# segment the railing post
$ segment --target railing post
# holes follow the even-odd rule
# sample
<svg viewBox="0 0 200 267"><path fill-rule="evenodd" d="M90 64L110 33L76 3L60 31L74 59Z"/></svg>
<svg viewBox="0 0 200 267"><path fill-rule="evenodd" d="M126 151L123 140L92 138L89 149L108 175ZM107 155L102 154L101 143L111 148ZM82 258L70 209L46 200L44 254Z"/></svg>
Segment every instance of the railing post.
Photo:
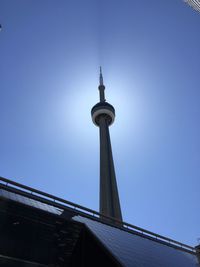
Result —
<svg viewBox="0 0 200 267"><path fill-rule="evenodd" d="M199 245L195 247L197 256L199 263L200 265L200 243Z"/></svg>

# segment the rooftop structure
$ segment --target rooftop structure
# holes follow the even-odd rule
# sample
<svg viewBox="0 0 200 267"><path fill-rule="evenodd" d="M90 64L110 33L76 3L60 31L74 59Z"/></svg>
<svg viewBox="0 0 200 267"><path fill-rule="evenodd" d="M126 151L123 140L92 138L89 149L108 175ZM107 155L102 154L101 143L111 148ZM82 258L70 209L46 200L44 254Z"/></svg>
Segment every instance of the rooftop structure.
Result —
<svg viewBox="0 0 200 267"><path fill-rule="evenodd" d="M73 266L99 266L150 267L200 267L198 260L199 254L199 247L195 248L171 239L127 223L123 222L119 224L114 223L112 219L97 212L60 198L15 182L2 177L0 179L0 265L5 267L10 266L24 266L28 267L41 266Z"/></svg>

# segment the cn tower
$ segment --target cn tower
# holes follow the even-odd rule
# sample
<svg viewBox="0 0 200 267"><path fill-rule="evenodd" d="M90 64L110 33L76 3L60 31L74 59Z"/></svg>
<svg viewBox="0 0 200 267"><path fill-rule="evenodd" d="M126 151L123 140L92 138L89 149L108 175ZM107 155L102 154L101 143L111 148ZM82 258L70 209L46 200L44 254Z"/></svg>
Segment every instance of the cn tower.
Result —
<svg viewBox="0 0 200 267"><path fill-rule="evenodd" d="M103 77L101 67L100 68L99 85L98 90L99 88L99 102L92 108L91 112L93 123L99 128L100 140L100 214L107 216L112 217L119 221L122 221L122 217L119 197L116 178L115 173L114 163L112 154L112 150L109 130L109 126L114 122L115 118L115 110L113 106L106 101L105 96L105 87L103 81Z"/></svg>

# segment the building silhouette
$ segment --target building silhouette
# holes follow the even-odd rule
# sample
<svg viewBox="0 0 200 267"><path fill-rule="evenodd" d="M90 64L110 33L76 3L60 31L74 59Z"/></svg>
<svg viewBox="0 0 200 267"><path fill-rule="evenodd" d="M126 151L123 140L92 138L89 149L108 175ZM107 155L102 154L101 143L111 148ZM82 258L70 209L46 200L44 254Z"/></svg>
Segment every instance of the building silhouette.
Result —
<svg viewBox="0 0 200 267"><path fill-rule="evenodd" d="M200 267L200 246L192 247L171 239L130 224L123 222L122 217L113 160L109 131L109 126L113 123L115 115L115 111L113 106L106 102L104 94L105 87L103 81L102 73L100 71L100 83L99 87L100 101L93 107L91 113L94 124L99 127L100 135L100 213L71 202L27 186L15 182L6 178L0 177L0 266L10 267L14 266L34 267L38 266L65 267L69 266L74 267L78 266L83 267L103 266L146 267Z"/></svg>

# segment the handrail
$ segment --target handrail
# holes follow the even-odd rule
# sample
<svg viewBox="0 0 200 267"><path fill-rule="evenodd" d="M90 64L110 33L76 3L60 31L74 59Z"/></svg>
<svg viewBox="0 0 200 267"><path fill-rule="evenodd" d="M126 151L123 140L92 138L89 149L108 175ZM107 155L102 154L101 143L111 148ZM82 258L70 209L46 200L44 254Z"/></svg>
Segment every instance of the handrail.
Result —
<svg viewBox="0 0 200 267"><path fill-rule="evenodd" d="M44 192L33 188L19 183L0 176L0 180L4 181L5 183L15 185L13 186L19 187L32 192L36 193L40 195L42 195L48 198L56 200L77 208L79 208L92 213L99 214L99 213L90 209L74 203L63 199L50 194Z"/></svg>
<svg viewBox="0 0 200 267"><path fill-rule="evenodd" d="M170 245L178 246L179 248L184 249L190 252L196 253L196 248L169 238L155 233L134 225L124 222L122 222L112 217L104 215L98 212L93 210L74 203L47 193L19 183L0 176L0 181L2 181L7 184L6 185L0 184L4 188L5 186L8 187L15 189L14 187L8 186L8 184L31 192L32 196L33 198L37 199L37 195L32 194L32 192L52 200L50 200L43 198L43 202L48 201L52 206L56 206L64 209L66 207L61 204L61 205L55 201L57 201L66 204L80 210L81 213L88 212L89 212L91 217L94 217L100 219L101 217L102 222L106 223L111 224L115 227L126 230L131 231L131 230L136 231L134 230L139 231L140 234L144 235L144 232L148 237L152 237L164 242L166 242ZM115 224L111 223L112 221L116 223ZM100 217L96 217L95 215L99 216ZM86 213L87 217L89 215ZM79 210L75 211L79 212Z"/></svg>

